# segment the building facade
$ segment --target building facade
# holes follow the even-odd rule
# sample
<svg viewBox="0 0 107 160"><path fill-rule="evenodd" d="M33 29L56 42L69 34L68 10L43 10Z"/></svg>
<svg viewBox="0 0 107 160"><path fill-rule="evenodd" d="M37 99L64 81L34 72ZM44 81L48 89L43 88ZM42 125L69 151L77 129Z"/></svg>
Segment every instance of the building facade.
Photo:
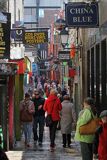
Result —
<svg viewBox="0 0 107 160"><path fill-rule="evenodd" d="M7 9L9 13L10 11L11 15L11 24L15 24L16 21L23 21L24 9L23 11L24 7L23 9L24 5L24 0L8 0L7 3Z"/></svg>
<svg viewBox="0 0 107 160"><path fill-rule="evenodd" d="M97 109L99 114L102 110L107 109L107 15L107 9L106 11L107 5L107 1L105 0L101 0L103 1L98 1L99 9L99 27L97 28L93 28L89 29L89 28L81 30L83 43L84 45L84 50L82 58L82 74L83 72L82 82L83 90L85 91L82 91L83 95L83 97L87 96L85 95L93 97L96 101L96 103Z"/></svg>

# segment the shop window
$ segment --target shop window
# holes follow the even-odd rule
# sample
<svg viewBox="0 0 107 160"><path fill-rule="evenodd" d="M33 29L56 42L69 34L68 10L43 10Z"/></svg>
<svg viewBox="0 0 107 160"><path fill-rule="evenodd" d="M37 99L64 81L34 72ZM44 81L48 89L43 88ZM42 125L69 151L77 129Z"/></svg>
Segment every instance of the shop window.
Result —
<svg viewBox="0 0 107 160"><path fill-rule="evenodd" d="M107 66L106 62L107 58L107 52L106 54L107 51L106 46L107 48L106 43L107 43L105 38L101 43L101 75L100 79L101 77L100 81L100 85L101 95L100 94L101 98L101 108L102 106L101 110L106 109L107 109L107 96L106 91L107 79L107 75L106 77L107 73Z"/></svg>
<svg viewBox="0 0 107 160"><path fill-rule="evenodd" d="M98 111L99 111L100 105L100 94L101 96L100 87L100 75L101 77L100 72L100 44L97 44L95 47L95 51L96 49L95 54L95 92L96 106Z"/></svg>
<svg viewBox="0 0 107 160"><path fill-rule="evenodd" d="M90 50L88 50L87 53L87 96L90 96Z"/></svg>
<svg viewBox="0 0 107 160"><path fill-rule="evenodd" d="M90 74L91 72L90 77L91 75L90 79L91 77L91 83L90 81L91 89L90 87L91 91L91 97L94 98L94 86L95 88L94 83L94 48L95 47L91 48L91 58L90 56L91 60L91 61Z"/></svg>

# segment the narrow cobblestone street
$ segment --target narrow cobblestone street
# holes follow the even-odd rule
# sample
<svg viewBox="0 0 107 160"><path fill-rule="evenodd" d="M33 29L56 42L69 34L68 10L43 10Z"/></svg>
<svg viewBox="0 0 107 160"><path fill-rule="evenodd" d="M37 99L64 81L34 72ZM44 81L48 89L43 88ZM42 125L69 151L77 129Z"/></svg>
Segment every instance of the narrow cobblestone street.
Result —
<svg viewBox="0 0 107 160"><path fill-rule="evenodd" d="M49 137L48 128L45 128L44 135L44 140L43 145L44 146L40 147L37 145L36 149L35 147L34 149L33 142L32 140L32 146L31 148L27 148L27 150L24 146L24 140L23 136L21 142L19 142L18 141L17 146L14 151L9 151L5 154L7 154L9 158L9 160L81 160L80 150L79 145L76 141L75 143L72 137L72 146L69 150L69 148L65 148L65 150L62 146L61 132L59 131L57 131L56 138L56 148L55 152L50 152L49 149Z"/></svg>

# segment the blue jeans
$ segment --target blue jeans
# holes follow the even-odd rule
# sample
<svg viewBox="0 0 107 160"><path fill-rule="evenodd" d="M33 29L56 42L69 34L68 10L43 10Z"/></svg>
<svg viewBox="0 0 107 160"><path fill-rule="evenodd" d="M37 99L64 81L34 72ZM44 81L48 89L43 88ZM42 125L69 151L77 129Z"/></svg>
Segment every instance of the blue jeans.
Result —
<svg viewBox="0 0 107 160"><path fill-rule="evenodd" d="M34 118L33 127L34 141L38 141L37 140L42 143L43 139L44 126L45 122L45 117L43 116L35 116ZM39 134L38 131L38 125L39 127Z"/></svg>
<svg viewBox="0 0 107 160"><path fill-rule="evenodd" d="M23 125L23 129L25 138L25 142L28 143L30 143L32 131L32 122L24 122Z"/></svg>

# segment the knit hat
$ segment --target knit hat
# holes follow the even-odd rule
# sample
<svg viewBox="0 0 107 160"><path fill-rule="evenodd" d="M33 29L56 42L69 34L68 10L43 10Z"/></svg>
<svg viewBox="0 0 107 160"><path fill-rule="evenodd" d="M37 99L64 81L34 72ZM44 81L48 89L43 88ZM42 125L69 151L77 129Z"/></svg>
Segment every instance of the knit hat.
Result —
<svg viewBox="0 0 107 160"><path fill-rule="evenodd" d="M100 118L104 118L103 117L107 116L107 110L105 110L100 113Z"/></svg>

